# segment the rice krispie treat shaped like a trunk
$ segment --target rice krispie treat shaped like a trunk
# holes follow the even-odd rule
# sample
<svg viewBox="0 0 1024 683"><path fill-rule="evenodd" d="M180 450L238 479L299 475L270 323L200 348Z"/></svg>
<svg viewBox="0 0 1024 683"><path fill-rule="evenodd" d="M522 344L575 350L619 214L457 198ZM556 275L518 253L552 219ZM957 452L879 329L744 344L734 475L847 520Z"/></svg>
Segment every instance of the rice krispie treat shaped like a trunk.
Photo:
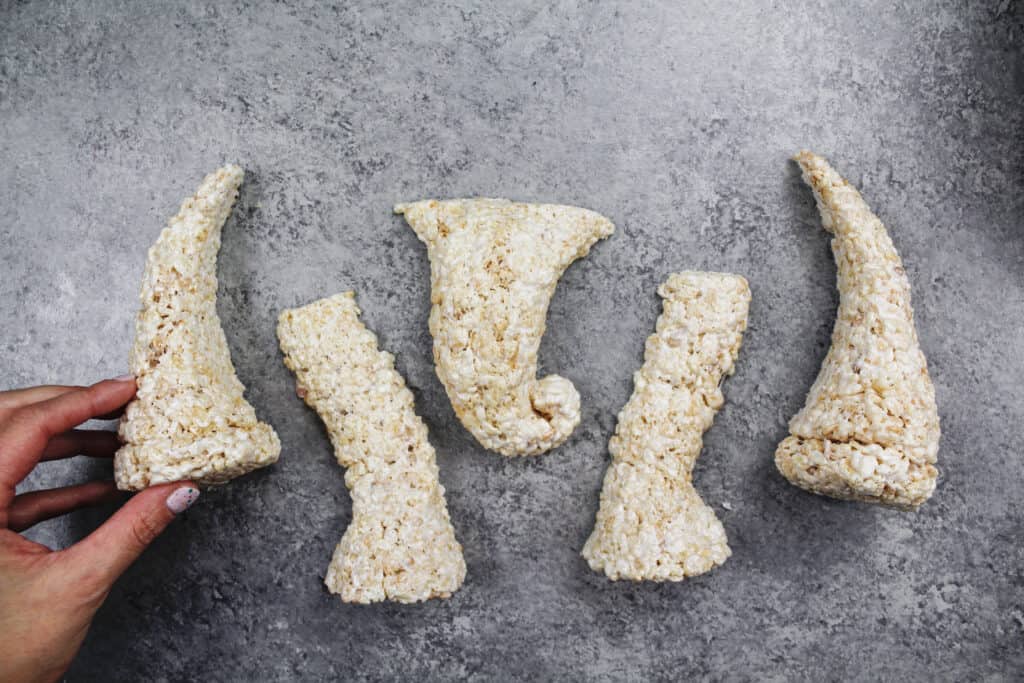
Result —
<svg viewBox="0 0 1024 683"><path fill-rule="evenodd" d="M188 479L204 485L217 485L277 461L281 449L278 437L268 424L258 421L252 406L244 399L244 387L237 377L216 308L217 279L216 268L222 228L230 213L244 175L240 167L230 164L207 176L194 196L185 200L148 254L129 366L138 384L136 398L128 405L118 430L123 443L113 460L117 488L137 491L151 485Z"/></svg>
<svg viewBox="0 0 1024 683"><path fill-rule="evenodd" d="M567 206L514 203L503 199L476 198L444 201L430 200L394 206L426 245L431 266L432 306L429 320L436 370L462 423L484 447L506 456L540 455L564 442L580 422L580 396L571 381L555 374L537 379L537 354L546 323L547 310L559 278L572 262L586 255L595 242L612 234L615 225L594 211Z"/></svg>
<svg viewBox="0 0 1024 683"><path fill-rule="evenodd" d="M747 320L751 292L745 278L727 273L685 272L672 275L657 291L665 302L654 333L646 340L644 365L635 374L633 395L619 414L617 428L608 446L613 459L605 476L595 527L581 553L594 571L603 571L610 579L677 581L703 573L723 563L731 554L723 526L711 508L704 503L692 484L692 471L702 448L702 436L725 401L720 386L723 377L732 374Z"/></svg>
<svg viewBox="0 0 1024 683"><path fill-rule="evenodd" d="M331 592L339 594L344 602L369 603L385 600L407 603L449 597L463 582L466 571L461 545L456 541L426 426L415 411L413 396L394 367L394 356L378 349L376 336L361 323L353 292L342 293L281 314L277 331L286 366L297 375L297 393L319 414L327 428L338 462L346 468L345 481L353 500L352 521L334 552L324 581Z"/></svg>
<svg viewBox="0 0 1024 683"><path fill-rule="evenodd" d="M789 423L790 436L779 445L774 459L779 470L791 483L812 492L841 499L878 503L902 509L916 509L932 495L937 479L936 461L940 432L935 393L915 329L908 278L885 227L854 188L820 157L805 150L794 156L814 194L825 229L834 235L831 243L837 265L840 302L830 348L802 409Z"/></svg>

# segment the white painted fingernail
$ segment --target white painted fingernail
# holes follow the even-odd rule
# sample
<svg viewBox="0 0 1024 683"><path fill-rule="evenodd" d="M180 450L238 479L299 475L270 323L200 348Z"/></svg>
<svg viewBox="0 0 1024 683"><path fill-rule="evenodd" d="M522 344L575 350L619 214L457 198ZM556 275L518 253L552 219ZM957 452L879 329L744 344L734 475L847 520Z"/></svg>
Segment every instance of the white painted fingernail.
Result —
<svg viewBox="0 0 1024 683"><path fill-rule="evenodd" d="M113 378L113 381L118 381L122 382L135 381L136 377L132 374L126 374Z"/></svg>
<svg viewBox="0 0 1024 683"><path fill-rule="evenodd" d="M181 513L188 509L198 498L200 494L198 489L193 487L183 487L177 489L169 495L166 501L166 505L176 515Z"/></svg>

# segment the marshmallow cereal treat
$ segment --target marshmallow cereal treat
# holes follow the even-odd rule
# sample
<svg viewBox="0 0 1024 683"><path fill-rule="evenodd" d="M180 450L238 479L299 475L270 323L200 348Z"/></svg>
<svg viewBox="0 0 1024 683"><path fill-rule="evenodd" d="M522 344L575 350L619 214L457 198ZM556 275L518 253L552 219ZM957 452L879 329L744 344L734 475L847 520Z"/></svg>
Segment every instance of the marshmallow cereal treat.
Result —
<svg viewBox="0 0 1024 683"><path fill-rule="evenodd" d="M723 377L732 374L747 320L751 292L745 279L737 275L702 272L685 272L672 275L657 291L665 302L654 333L646 340L644 364L634 375L634 392L618 417L618 424L609 445L612 461L605 477L595 527L581 553L594 571L602 571L611 579L678 581L703 573L723 563L731 555L723 525L695 489L690 478L702 445L702 436L725 401L720 386Z"/></svg>
<svg viewBox="0 0 1024 683"><path fill-rule="evenodd" d="M325 424L339 463L346 468L345 481L353 499L352 521L335 550L324 583L345 602L366 604L385 600L406 603L449 597L460 587L467 572L460 545L455 538L426 425L415 412L413 395L394 366L394 356L378 349L376 336L361 323L353 292L346 292L280 314L277 331L286 366L297 375L297 393L318 413Z"/></svg>
<svg viewBox="0 0 1024 683"><path fill-rule="evenodd" d="M253 407L244 399L244 387L237 377L216 309L217 278L216 271L221 231L237 197L244 171L230 164L207 176L194 196L186 200L149 252L141 290L141 309L137 315L135 339L130 356L130 368L137 380L137 397L128 405L118 431L124 444L115 455L114 470L118 489L139 490L152 485L186 479L205 485L219 484L277 461L281 445L272 427L257 420Z"/></svg>
<svg viewBox="0 0 1024 683"><path fill-rule="evenodd" d="M548 305L562 272L574 261L586 255L595 242L612 234L614 226L608 219L592 211L568 206L513 203L503 199L476 198L445 201L429 200L395 206L429 250L432 290L429 328L433 337L436 370L459 419L484 447L506 456L540 455L564 442L580 421L580 397L572 382L556 374L537 379L537 353L545 328Z"/></svg>
<svg viewBox="0 0 1024 683"><path fill-rule="evenodd" d="M830 348L802 409L789 423L790 436L780 443L774 459L779 470L791 483L812 492L841 499L878 503L901 509L915 509L930 497L936 485L936 462L940 433L934 390L915 329L908 278L884 225L872 212L859 193L822 158L804 150L794 157L814 194L825 230L834 235L831 244L837 265L840 302Z"/></svg>

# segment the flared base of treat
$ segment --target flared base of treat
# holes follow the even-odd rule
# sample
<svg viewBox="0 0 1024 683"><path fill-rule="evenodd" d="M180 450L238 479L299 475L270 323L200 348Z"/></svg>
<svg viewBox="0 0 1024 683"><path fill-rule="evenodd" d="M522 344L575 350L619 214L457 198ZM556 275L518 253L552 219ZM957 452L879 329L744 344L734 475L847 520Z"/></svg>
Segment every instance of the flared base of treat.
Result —
<svg viewBox="0 0 1024 683"><path fill-rule="evenodd" d="M432 599L446 599L451 597L461 586L466 568L463 563L454 561L445 574L453 578L422 584L414 574L405 575L399 574L388 577L381 573L374 579L366 583L354 581L353 576L361 572L355 567L368 561L373 561L355 554L344 554L337 550L325 578L325 583L330 593L339 595L344 603L369 604L386 601L408 604L422 602Z"/></svg>
<svg viewBox="0 0 1024 683"><path fill-rule="evenodd" d="M261 423L252 429L221 432L195 441L185 446L165 440L154 440L138 445L125 445L117 453L114 460L115 483L120 490L137 491L155 485L188 479L202 486L215 486L276 462L280 453L280 441L271 427Z"/></svg>
<svg viewBox="0 0 1024 683"><path fill-rule="evenodd" d="M776 467L791 483L810 492L838 499L874 503L905 510L914 510L927 501L935 489L938 472L932 464L913 462L899 449L857 442L836 442L790 436L779 445L775 457Z"/></svg>
<svg viewBox="0 0 1024 683"><path fill-rule="evenodd" d="M345 603L369 604L386 600L401 603L414 603L434 599L447 599L461 587L466 573L466 567L459 544L452 537L447 544L443 541L435 544L422 543L396 548L396 536L402 536L401 530L383 528L377 523L371 528L356 530L350 527L335 550L325 578L325 584L330 592L339 595Z"/></svg>
<svg viewBox="0 0 1024 683"><path fill-rule="evenodd" d="M658 469L645 464L619 461L611 465L606 476L595 528L581 553L594 571L603 572L612 580L655 581L678 581L707 572L723 563L731 555L725 531L712 509L705 504L689 482L677 482Z"/></svg>
<svg viewBox="0 0 1024 683"><path fill-rule="evenodd" d="M432 477L417 476L417 468L407 463L378 464L371 467L355 464L345 473L353 501L353 519L335 550L325 578L329 591L340 595L344 602L366 604L387 600L402 603L413 603L435 598L449 598L461 585L467 572L461 546L456 540L445 503L443 487L430 482L436 479L436 467L430 466Z"/></svg>

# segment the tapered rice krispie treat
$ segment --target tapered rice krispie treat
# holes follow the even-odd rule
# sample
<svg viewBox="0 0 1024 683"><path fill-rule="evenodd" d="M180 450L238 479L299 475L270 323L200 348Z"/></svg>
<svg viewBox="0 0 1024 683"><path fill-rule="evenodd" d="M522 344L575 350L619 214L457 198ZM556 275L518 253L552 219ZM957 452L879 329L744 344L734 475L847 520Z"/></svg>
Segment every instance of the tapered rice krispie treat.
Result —
<svg viewBox="0 0 1024 683"><path fill-rule="evenodd" d="M537 380L537 353L545 328L548 305L560 276L573 261L586 255L596 241L613 234L613 223L593 211L567 206L512 203L506 199L429 200L395 206L427 247L431 264L432 306L428 325L433 336L435 367L459 419L484 447L507 456L538 455L559 445L570 435L580 421L580 396L570 381L555 374Z"/></svg>
<svg viewBox="0 0 1024 683"><path fill-rule="evenodd" d="M778 469L795 485L821 495L882 504L903 509L915 509L930 497L937 481L936 461L940 432L934 389L917 338L906 273L882 222L874 215L859 193L820 157L804 150L795 157L816 199L825 230L833 234L832 247L837 265L840 303L830 349L803 408L790 422L790 436L779 445L775 458Z"/></svg>
<svg viewBox="0 0 1024 683"><path fill-rule="evenodd" d="M208 485L219 484L276 461L280 451L279 439L270 426L257 420L253 407L243 398L244 388L236 375L216 307L217 280L216 267L222 228L237 197L244 171L230 164L207 176L194 196L186 200L150 250L141 289L142 307L137 316L135 339L130 358L130 368L138 383L137 396L127 407L118 431L124 443L114 458L115 479L120 490L139 490L151 485L185 479Z"/></svg>
<svg viewBox="0 0 1024 683"><path fill-rule="evenodd" d="M656 324L656 333L647 339L643 366L634 376L635 387L630 399L619 415L616 431L608 446L613 459L605 478L595 527L582 552L592 569L603 572L611 579L676 581L706 572L723 562L731 555L723 526L692 485L692 471L702 447L702 436L725 401L719 383L732 373L747 321L750 293L746 280L740 276L720 273L686 272L673 275L657 290L664 300L664 309Z"/></svg>
<svg viewBox="0 0 1024 683"><path fill-rule="evenodd" d="M344 479L353 499L352 521L336 549L324 580L331 592L340 594L344 602L369 603L386 600L406 603L448 597L462 585L466 570L461 547L455 538L426 425L415 412L413 396L394 367L392 354L378 350L376 336L361 323L353 292L346 292L280 314L278 334L286 366L296 374L298 394L320 415L327 428L338 462L347 469Z"/></svg>

